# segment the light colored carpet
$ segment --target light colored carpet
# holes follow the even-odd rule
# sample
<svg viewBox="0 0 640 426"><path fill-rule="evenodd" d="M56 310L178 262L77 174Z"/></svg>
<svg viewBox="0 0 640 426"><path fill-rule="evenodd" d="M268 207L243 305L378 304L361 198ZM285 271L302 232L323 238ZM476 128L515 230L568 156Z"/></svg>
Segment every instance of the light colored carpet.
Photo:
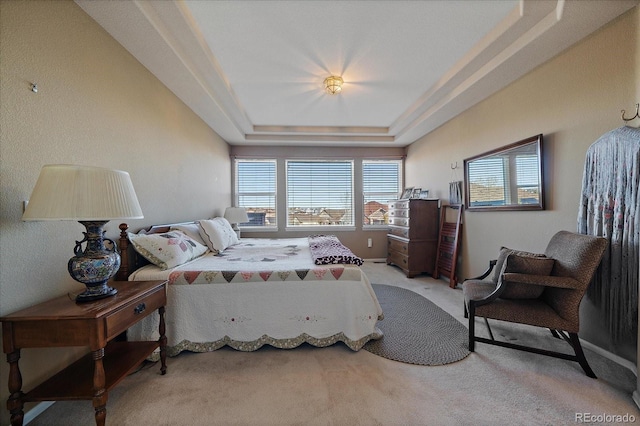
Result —
<svg viewBox="0 0 640 426"><path fill-rule="evenodd" d="M255 352L240 352L226 348L210 353L197 354L185 353L168 360L167 376L159 376L159 366L151 365L128 377L110 393L107 408L107 425L137 425L422 425L575 425L576 413L633 415L640 423L640 414L631 397L637 379L632 372L587 350L586 356L599 379L587 378L577 363L478 343L476 351L460 361L442 366L419 366L388 360L363 350L355 352L340 344L325 348L303 346L289 351L265 347ZM363 267L372 282L400 286L424 295L464 324L461 290L450 289L445 281L437 281L424 276L408 279L395 267L367 262ZM56 402L30 425L94 425L91 401ZM524 343L548 342L564 350L566 343L548 338L549 331L494 322L494 333L508 339L517 339ZM477 333L485 333L484 324L478 320Z"/></svg>

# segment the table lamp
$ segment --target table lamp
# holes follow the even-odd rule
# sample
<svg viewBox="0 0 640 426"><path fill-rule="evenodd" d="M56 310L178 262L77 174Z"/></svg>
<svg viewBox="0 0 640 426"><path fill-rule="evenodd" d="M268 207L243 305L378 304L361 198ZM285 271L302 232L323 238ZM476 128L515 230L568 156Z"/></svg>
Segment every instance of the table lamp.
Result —
<svg viewBox="0 0 640 426"><path fill-rule="evenodd" d="M239 207L227 207L224 214L224 218L228 220L236 234L240 237L240 230L238 226L239 223L245 223L249 221L249 219L245 208Z"/></svg>
<svg viewBox="0 0 640 426"><path fill-rule="evenodd" d="M114 276L119 269L121 261L117 246L112 239L104 238L104 225L111 219L141 219L143 215L128 173L123 171L107 169L98 167L73 165L44 165L41 171L22 218L25 221L77 220L85 226L84 239L75 243L74 256L68 261L68 270L72 278L86 285L86 290L75 298L77 303L86 302L115 295L117 290L107 285L108 280ZM107 250L103 241L108 241L112 247ZM86 248L82 249L82 243L86 243Z"/></svg>

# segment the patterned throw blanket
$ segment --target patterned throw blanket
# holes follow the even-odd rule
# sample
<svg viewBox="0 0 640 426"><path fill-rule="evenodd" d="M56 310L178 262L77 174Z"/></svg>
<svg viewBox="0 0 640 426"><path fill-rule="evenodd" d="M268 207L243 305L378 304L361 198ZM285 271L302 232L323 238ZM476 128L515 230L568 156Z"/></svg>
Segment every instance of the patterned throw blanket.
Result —
<svg viewBox="0 0 640 426"><path fill-rule="evenodd" d="M309 237L309 244L311 253L313 260L316 265L338 264L354 264L360 266L363 264L363 260L359 257L355 256L352 251L342 244L336 236L332 235L315 235Z"/></svg>

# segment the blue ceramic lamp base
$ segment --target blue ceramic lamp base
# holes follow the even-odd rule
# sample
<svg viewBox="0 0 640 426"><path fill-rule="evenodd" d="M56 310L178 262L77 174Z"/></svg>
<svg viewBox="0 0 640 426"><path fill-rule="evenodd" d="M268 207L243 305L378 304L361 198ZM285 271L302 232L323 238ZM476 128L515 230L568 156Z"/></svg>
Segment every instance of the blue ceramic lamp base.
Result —
<svg viewBox="0 0 640 426"><path fill-rule="evenodd" d="M86 285L87 289L76 297L76 303L82 303L113 296L117 294L117 290L107 285L109 279L113 277L120 267L121 259L116 245L113 240L105 238L103 227L109 221L80 221L86 228L83 241L77 241L74 250L75 256L70 259L68 265L68 271L73 279ZM112 249L105 248L104 240L111 242ZM83 252L82 244L86 242L86 246Z"/></svg>

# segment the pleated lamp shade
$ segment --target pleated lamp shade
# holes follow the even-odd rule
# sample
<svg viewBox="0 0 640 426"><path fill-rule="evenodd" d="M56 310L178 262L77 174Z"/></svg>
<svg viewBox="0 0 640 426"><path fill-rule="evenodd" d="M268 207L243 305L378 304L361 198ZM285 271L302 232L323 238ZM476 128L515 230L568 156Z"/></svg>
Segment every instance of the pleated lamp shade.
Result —
<svg viewBox="0 0 640 426"><path fill-rule="evenodd" d="M235 224L248 222L249 220L247 213L245 208L239 207L227 207L224 214L224 218L228 220L230 224Z"/></svg>
<svg viewBox="0 0 640 426"><path fill-rule="evenodd" d="M143 215L128 172L97 167L72 165L45 165L42 169L22 218L25 221L70 220L83 221L93 221L117 219L142 219Z"/></svg>

